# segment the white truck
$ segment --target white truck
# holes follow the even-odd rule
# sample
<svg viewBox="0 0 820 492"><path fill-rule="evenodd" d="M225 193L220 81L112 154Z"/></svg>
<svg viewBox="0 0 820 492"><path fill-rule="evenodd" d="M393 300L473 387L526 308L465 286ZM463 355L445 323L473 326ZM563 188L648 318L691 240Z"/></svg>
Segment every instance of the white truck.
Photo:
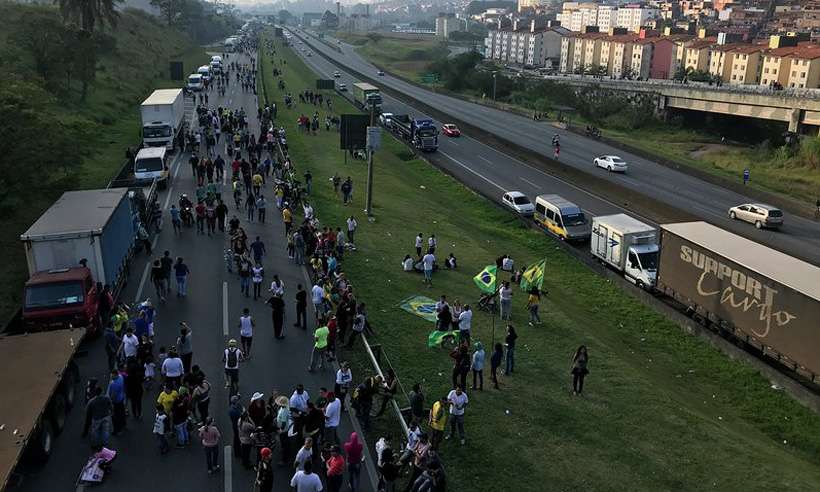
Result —
<svg viewBox="0 0 820 492"><path fill-rule="evenodd" d="M142 123L143 143L145 147L156 147L163 146L170 150L174 149L175 139L184 132L185 122L185 110L183 89L179 88L173 89L163 89L155 90L140 106Z"/></svg>
<svg viewBox="0 0 820 492"><path fill-rule="evenodd" d="M593 217L591 237L591 254L623 274L625 278L634 283L639 287L649 290L655 289L658 264L659 247L658 242L658 233L655 228L625 214Z"/></svg>

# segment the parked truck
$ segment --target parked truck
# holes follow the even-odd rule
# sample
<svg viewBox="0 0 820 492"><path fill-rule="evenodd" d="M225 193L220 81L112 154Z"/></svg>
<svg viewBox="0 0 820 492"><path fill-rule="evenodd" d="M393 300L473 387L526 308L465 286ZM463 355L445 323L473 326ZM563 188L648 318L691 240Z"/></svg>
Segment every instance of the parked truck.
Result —
<svg viewBox="0 0 820 492"><path fill-rule="evenodd" d="M820 373L820 332L817 328L820 317L820 268L704 222L688 222L661 226L659 266L657 274L657 289L679 301L698 319L731 334L766 354L772 354L798 371L816 378Z"/></svg>
<svg viewBox="0 0 820 492"><path fill-rule="evenodd" d="M19 480L14 470L21 460L46 461L51 453L54 438L64 429L67 415L78 399L79 370L73 359L85 334L84 328L62 330L0 337L0 358L7 368L0 372L0 382L5 396L0 399L0 414L2 418L2 430L0 438L0 490L5 490Z"/></svg>
<svg viewBox="0 0 820 492"><path fill-rule="evenodd" d="M392 115L391 120L393 128L398 134L416 148L425 152L433 152L437 150L438 146L438 131L432 119L426 118L410 118L407 114Z"/></svg>
<svg viewBox="0 0 820 492"><path fill-rule="evenodd" d="M352 93L354 104L361 109L369 111L371 110L372 105L369 98L374 98L376 102L375 109L376 115L381 112L382 101L380 91L377 87L368 83L358 82L353 84L353 89Z"/></svg>
<svg viewBox="0 0 820 492"><path fill-rule="evenodd" d="M593 217L592 223L590 252L594 256L624 275L625 278L642 288L651 290L655 287L659 250L657 229L625 214Z"/></svg>
<svg viewBox="0 0 820 492"><path fill-rule="evenodd" d="M140 109L142 122L143 144L147 147L164 146L171 151L179 137L185 133L185 113L183 89L176 89L163 89L155 90L141 105Z"/></svg>
<svg viewBox="0 0 820 492"><path fill-rule="evenodd" d="M22 316L23 329L28 332L80 326L87 327L92 334L100 329L97 313L97 282L110 286L115 296L125 282L128 272L128 262L133 254L135 238L135 216L132 212L128 188L111 188L107 189L65 192L20 238L24 245L30 278L24 285Z"/></svg>

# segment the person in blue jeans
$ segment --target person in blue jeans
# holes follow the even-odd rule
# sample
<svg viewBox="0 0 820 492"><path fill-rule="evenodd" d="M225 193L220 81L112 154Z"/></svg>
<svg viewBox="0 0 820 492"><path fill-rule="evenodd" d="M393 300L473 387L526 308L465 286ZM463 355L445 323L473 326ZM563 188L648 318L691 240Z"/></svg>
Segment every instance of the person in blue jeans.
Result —
<svg viewBox="0 0 820 492"><path fill-rule="evenodd" d="M190 271L187 266L184 262L182 257L178 257L174 266L174 270L177 281L177 287L178 285L177 294L178 297L187 297L187 279L190 273Z"/></svg>
<svg viewBox="0 0 820 492"><path fill-rule="evenodd" d="M516 342L518 336L513 326L511 325L507 325L507 333L505 339L505 343L507 348L506 357L505 375L508 375L512 373L514 369L514 358Z"/></svg>

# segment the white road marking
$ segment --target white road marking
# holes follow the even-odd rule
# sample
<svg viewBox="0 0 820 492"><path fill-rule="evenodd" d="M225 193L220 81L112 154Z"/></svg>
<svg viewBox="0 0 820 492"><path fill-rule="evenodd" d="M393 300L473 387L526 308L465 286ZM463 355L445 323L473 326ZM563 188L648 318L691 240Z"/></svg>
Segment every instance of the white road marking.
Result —
<svg viewBox="0 0 820 492"><path fill-rule="evenodd" d="M170 200L172 196L173 192L173 186L170 186L167 191L167 194L165 202L163 208L163 210L167 210L169 206Z"/></svg>
<svg viewBox="0 0 820 492"><path fill-rule="evenodd" d="M535 183L525 178L522 177L518 178L536 188L540 187Z"/></svg>
<svg viewBox="0 0 820 492"><path fill-rule="evenodd" d="M477 157L482 160L492 165L493 163L493 162L481 155L478 155Z"/></svg>
<svg viewBox="0 0 820 492"><path fill-rule="evenodd" d="M142 275L134 301L135 304L142 300L142 294L146 281L148 277L150 266L151 268L151 264L149 261L145 266L144 271Z"/></svg>
<svg viewBox="0 0 820 492"><path fill-rule="evenodd" d="M503 187L469 167L446 153L442 151L438 151L443 155L463 168L468 171L474 174L497 188L503 192L507 190Z"/></svg>
<svg viewBox="0 0 820 492"><path fill-rule="evenodd" d="M232 461L233 463L232 446L227 444L224 448L223 458L224 464L224 492L232 492Z"/></svg>
<svg viewBox="0 0 820 492"><path fill-rule="evenodd" d="M223 321L223 335L227 338L229 333L228 312L228 286L227 281L223 281L222 292Z"/></svg>
<svg viewBox="0 0 820 492"><path fill-rule="evenodd" d="M452 141L448 141L448 145L452 145L458 147L459 147L459 144L456 143Z"/></svg>

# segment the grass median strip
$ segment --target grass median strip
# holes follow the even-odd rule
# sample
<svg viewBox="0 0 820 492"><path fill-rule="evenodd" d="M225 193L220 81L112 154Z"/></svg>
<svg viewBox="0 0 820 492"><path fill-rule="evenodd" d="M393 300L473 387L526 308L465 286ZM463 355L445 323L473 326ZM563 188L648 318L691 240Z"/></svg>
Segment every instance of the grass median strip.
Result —
<svg viewBox="0 0 820 492"><path fill-rule="evenodd" d="M445 351L425 346L432 324L400 309L401 301L418 294L436 299L440 294L474 305L480 295L471 278L502 253L511 255L519 265L547 257L546 296L542 306L543 325L527 326L523 292L514 293L513 322L519 334L515 375L502 378L500 392L485 381L484 392L467 390L470 398L466 419L467 445L446 441L441 448L452 490L495 490L504 483L522 491L560 489L626 490L717 489L763 490L768 489L810 490L820 488L820 475L815 460L820 450L820 419L776 390L746 365L729 360L699 339L683 335L676 326L593 273L563 252L554 242L420 159L413 158L404 145L385 135L382 149L376 154L374 223L363 218L366 166L361 160L344 162L337 132L321 130L317 136L297 132L295 120L301 113L311 115L317 108L302 103L287 111L267 64L265 76L269 96L280 106L278 124L286 126L290 151L300 175L308 168L314 177L312 200L323 225L338 226L351 214L359 218L358 251L345 255L344 266L378 333L374 341L383 345L406 388L422 381L429 403L449 391L452 362ZM406 254L414 255L413 240L418 233L437 235L439 263L451 252L459 259L459 269L434 273L432 289L424 286L421 275L403 272L400 263ZM314 88L317 76L277 40L277 64L286 59L284 82L291 93ZM583 399L570 396L569 359L581 343L590 347L590 374ZM354 203L344 207L328 181L334 173L354 179ZM489 348L492 341L492 323L487 314L474 309L473 335ZM356 112L349 104L333 94L335 114ZM496 321L495 341L503 338L502 324ZM321 122L327 110L319 109ZM358 351L348 357L365 357Z"/></svg>

